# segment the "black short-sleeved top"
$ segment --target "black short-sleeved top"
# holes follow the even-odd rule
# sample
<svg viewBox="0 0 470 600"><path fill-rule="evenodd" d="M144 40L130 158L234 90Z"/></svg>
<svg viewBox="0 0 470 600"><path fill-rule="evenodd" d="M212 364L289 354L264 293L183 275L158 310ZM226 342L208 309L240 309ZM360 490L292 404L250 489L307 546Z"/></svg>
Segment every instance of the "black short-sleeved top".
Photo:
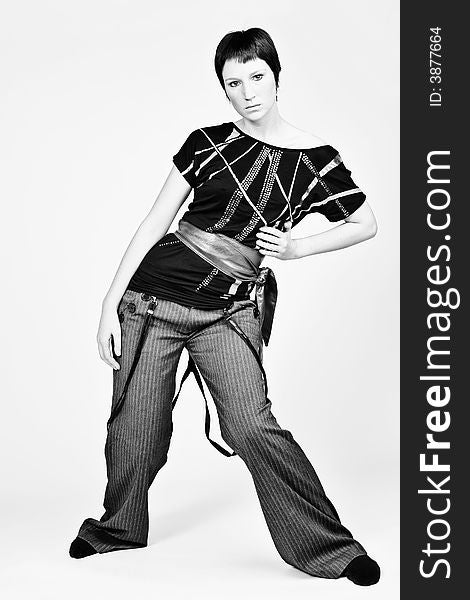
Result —
<svg viewBox="0 0 470 600"><path fill-rule="evenodd" d="M366 196L355 184L338 151L329 144L306 149L284 148L269 144L248 135L232 122L227 122L202 128L210 137L229 164L250 199L270 226L280 228L290 217L286 196L290 201L294 227L309 213L321 213L331 222L342 220L350 215L364 203ZM224 161L201 130L195 129L188 136L173 158L174 164L193 188L194 196L186 211L181 218L208 232L224 234L254 248L257 240L256 233L265 224L243 195ZM184 305L210 309L225 307L229 301L248 298L253 284L237 282L209 264L191 250L173 233L167 233L147 252L129 283L128 288L174 301Z"/></svg>

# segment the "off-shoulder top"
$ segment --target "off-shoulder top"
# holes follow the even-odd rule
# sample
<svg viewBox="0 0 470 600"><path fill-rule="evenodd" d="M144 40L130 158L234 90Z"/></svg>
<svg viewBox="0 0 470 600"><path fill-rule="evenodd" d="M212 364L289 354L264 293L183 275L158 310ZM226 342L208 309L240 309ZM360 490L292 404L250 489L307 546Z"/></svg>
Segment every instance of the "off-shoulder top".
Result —
<svg viewBox="0 0 470 600"><path fill-rule="evenodd" d="M292 217L293 228L309 213L321 213L331 222L339 221L351 215L364 203L366 196L353 180L338 151L329 144L306 149L282 148L257 139L245 133L233 121L220 124L198 128L191 132L173 158L173 162L193 189L193 199L181 218L208 232L222 233L254 248L257 240L256 233L264 224L259 215L260 212L269 225L281 229L284 223ZM170 232L165 235L147 252L128 285L129 289L153 295L185 305L204 309L223 308L228 301L247 298L253 286L248 282L237 283L189 249L175 234ZM224 161L203 133L208 134L232 169L257 211L247 201Z"/></svg>

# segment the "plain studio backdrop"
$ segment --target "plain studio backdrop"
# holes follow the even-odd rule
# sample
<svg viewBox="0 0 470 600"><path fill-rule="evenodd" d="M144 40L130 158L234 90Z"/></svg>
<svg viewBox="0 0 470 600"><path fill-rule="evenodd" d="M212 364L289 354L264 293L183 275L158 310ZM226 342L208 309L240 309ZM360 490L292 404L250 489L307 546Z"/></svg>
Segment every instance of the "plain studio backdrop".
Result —
<svg viewBox="0 0 470 600"><path fill-rule="evenodd" d="M193 598L344 598L398 598L399 560L399 2L303 1L172 2L99 0L75 2L29 0L1 3L1 121L3 285L2 297L2 535L1 586L4 598L45 600L146 597ZM335 581L312 577L284 563L272 543L248 468L238 456L228 458L215 451L204 436L204 402L193 376L185 384L174 411L174 432L167 462L149 491L150 519L149 547L72 560L67 553L85 517L100 518L106 481L104 448L112 391L112 369L99 359L96 338L102 300L132 235L152 205L170 169L172 157L192 129L238 119L218 82L212 63L217 44L227 32L256 26L266 29L274 39L281 61L279 107L281 115L294 125L319 136L339 150L357 185L363 189L378 221L378 235L356 246L292 261L264 260L275 272L280 290L271 342L263 354L273 412L281 426L289 430L310 459L344 523L382 567L382 580L373 588L361 588L344 579ZM304 237L335 226L320 215L310 215L293 230L293 237ZM213 437L222 443L212 401ZM185 349L178 369L177 386L188 360ZM173 231L192 198L191 194L169 229Z"/></svg>

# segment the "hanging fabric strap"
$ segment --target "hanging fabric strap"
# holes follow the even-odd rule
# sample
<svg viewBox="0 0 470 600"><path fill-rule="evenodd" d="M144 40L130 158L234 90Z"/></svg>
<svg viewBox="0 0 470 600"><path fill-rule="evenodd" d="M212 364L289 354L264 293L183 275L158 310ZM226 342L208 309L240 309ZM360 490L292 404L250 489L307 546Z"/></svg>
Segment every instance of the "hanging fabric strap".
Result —
<svg viewBox="0 0 470 600"><path fill-rule="evenodd" d="M221 453L228 457L234 456L238 453L228 451L219 444L210 438L210 414L207 400L201 376L191 355L189 355L188 364L181 380L179 389L172 402L172 410L178 398L183 384L191 372L193 373L197 382L204 399L206 412L205 417L205 434L209 442ZM245 342L254 356L261 370L263 376L266 398L268 387L266 374L260 356L250 340L235 321L232 320L232 315L241 310L252 307L248 305L238 308L229 315L227 307L225 310L225 315L220 319L198 330L189 336L188 340L190 339L208 327L212 326L221 320L226 320L229 324Z"/></svg>
<svg viewBox="0 0 470 600"><path fill-rule="evenodd" d="M121 394L112 411L107 423L108 431L111 424L122 409L129 385L138 363L148 332L152 316L156 305L156 301L152 301L149 305L144 321L143 325L132 364ZM228 451L210 437L210 413L201 375L191 355L189 355L188 365L182 377L178 391L172 401L171 411L173 410L182 388L183 384L190 374L192 372L200 389L204 399L206 412L205 419L205 434L208 440L219 452L228 457L234 456L238 453ZM225 308L223 316L209 324L202 327L191 334L188 338L188 340L207 328L212 326L221 321L225 320L237 333L245 342L254 356L261 370L263 376L266 398L267 400L267 379L260 355L250 340L235 321L232 320L232 315L241 310L248 309L253 310L252 305L244 305L229 313L230 306Z"/></svg>
<svg viewBox="0 0 470 600"><path fill-rule="evenodd" d="M145 318L135 353L133 362L121 394L118 400L112 410L109 418L107 422L107 427L109 431L110 425L120 411L122 407L132 377L136 368L138 362L147 336L150 323L156 305L156 301L153 300L149 305Z"/></svg>
<svg viewBox="0 0 470 600"><path fill-rule="evenodd" d="M172 402L172 409L173 409L181 390L183 384L191 372L193 373L203 396L205 403L206 414L205 417L205 435L209 442L221 453L228 457L236 455L236 453L228 451L215 441L210 438L210 414L207 400L202 381L201 376L191 355L189 355L188 364L185 372L183 375L178 392Z"/></svg>

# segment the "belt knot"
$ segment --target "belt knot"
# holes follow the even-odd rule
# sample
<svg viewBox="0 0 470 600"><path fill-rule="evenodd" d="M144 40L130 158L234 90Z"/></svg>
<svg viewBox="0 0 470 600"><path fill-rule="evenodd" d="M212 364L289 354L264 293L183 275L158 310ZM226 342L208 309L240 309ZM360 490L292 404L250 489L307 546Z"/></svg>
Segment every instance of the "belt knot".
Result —
<svg viewBox="0 0 470 600"><path fill-rule="evenodd" d="M259 272L255 281L256 285L260 286L264 286L266 282L268 274L268 268L266 267L262 267Z"/></svg>

